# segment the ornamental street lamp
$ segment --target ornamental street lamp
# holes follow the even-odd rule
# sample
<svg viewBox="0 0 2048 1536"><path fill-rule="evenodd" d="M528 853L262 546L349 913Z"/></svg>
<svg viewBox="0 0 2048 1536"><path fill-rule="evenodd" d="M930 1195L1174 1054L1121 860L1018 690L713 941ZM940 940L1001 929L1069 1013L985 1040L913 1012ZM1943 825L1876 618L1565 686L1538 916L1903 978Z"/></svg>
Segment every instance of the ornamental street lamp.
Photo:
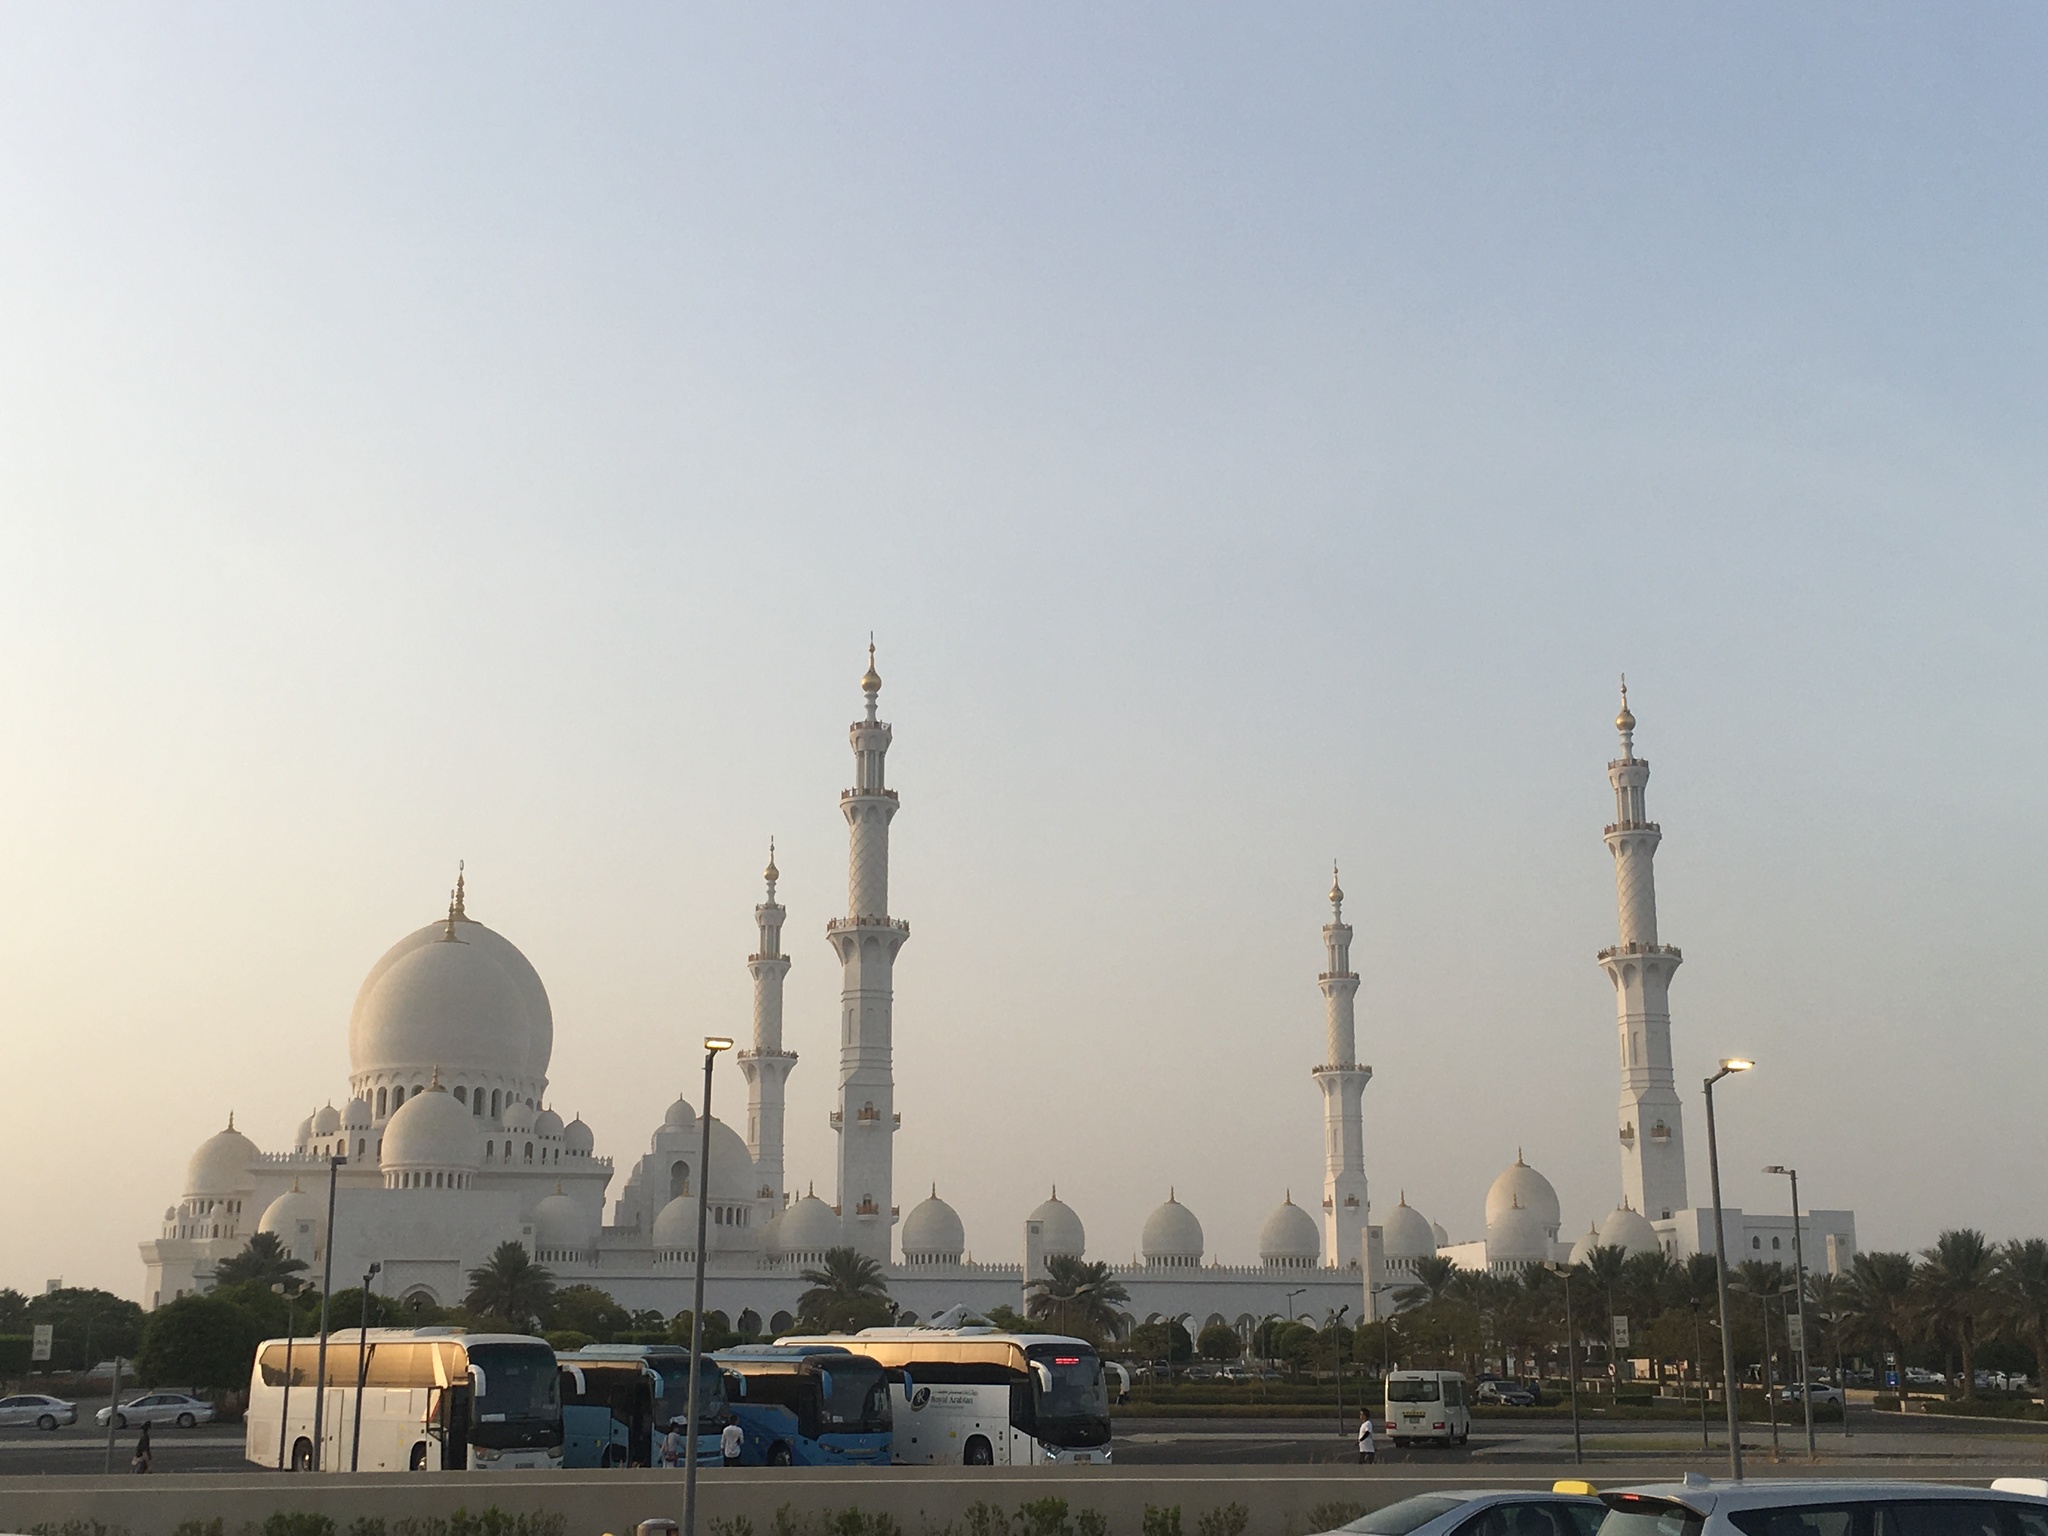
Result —
<svg viewBox="0 0 2048 1536"><path fill-rule="evenodd" d="M1571 1302L1571 1266L1545 1260L1544 1268L1559 1275L1563 1280L1567 1337L1568 1374L1573 1430L1575 1463L1583 1464L1583 1450L1578 1392L1576 1341Z"/></svg>
<svg viewBox="0 0 2048 1536"><path fill-rule="evenodd" d="M295 1310L285 1281L272 1283L270 1289L285 1300L287 1311L287 1348L285 1358L283 1392L280 1410L278 1469L284 1471L289 1423L289 1409L293 1370L292 1358L295 1339Z"/></svg>
<svg viewBox="0 0 2048 1536"><path fill-rule="evenodd" d="M1718 1071L1704 1081L1717 1271L1717 1287L1722 1334L1723 1380L1728 1432L1731 1477L1740 1482L1743 1476L1737 1393L1735 1383L1728 1277L1713 1095L1714 1084L1731 1074L1752 1070L1755 1062L1740 1057L1721 1060Z"/></svg>
<svg viewBox="0 0 2048 1536"><path fill-rule="evenodd" d="M338 1170L348 1159L342 1155L329 1156L330 1176L317 1360L311 1470L318 1471L324 1467L324 1413L326 1389L326 1367L335 1240L335 1219Z"/></svg>
<svg viewBox="0 0 2048 1536"><path fill-rule="evenodd" d="M1812 1384L1810 1364L1806 1302L1806 1278L1804 1269L1797 1170L1781 1165L1770 1165L1762 1170L1767 1173L1787 1176L1790 1181L1795 1247L1795 1272L1799 1327L1799 1364L1801 1376L1801 1395L1805 1405L1805 1425L1807 1452L1810 1461L1817 1458L1811 1390ZM1846 1398L1844 1398L1844 1421L1846 1425Z"/></svg>
<svg viewBox="0 0 2048 1536"><path fill-rule="evenodd" d="M371 1284L381 1271L381 1263L372 1262L363 1278L361 1321L359 1332L358 1370L354 1408L350 1464L351 1473L359 1469L359 1456L362 1403L366 1382L368 1345L367 1334L370 1323Z"/></svg>
<svg viewBox="0 0 2048 1536"><path fill-rule="evenodd" d="M698 1194L699 1214L696 1243L689 1379L689 1402L686 1413L685 1509L682 1536L695 1536L696 1492L699 1460L697 1420L701 1363L708 1208L713 1069L718 1053L734 1048L734 1041L728 1037L706 1037L703 1043L705 1052Z"/></svg>

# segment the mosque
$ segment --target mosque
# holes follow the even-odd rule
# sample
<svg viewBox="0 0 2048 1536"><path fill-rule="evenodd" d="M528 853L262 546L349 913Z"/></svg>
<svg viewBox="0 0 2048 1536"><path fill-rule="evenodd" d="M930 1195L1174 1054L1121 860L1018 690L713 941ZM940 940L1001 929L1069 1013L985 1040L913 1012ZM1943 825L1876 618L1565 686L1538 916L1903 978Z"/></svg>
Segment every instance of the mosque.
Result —
<svg viewBox="0 0 2048 1536"><path fill-rule="evenodd" d="M752 1037L736 1058L747 1085L746 1134L713 1117L706 1165L696 1107L679 1097L613 1193L618 1170L581 1118L565 1122L546 1100L555 1024L543 979L516 945L469 915L461 876L445 916L399 939L365 976L349 1019L350 1078L344 1107L323 1106L301 1120L288 1150L265 1152L230 1121L191 1156L181 1198L141 1249L148 1306L210 1287L215 1266L267 1231L318 1275L331 1256L337 1287L380 1264L380 1292L452 1305L467 1291L466 1274L507 1240L518 1241L563 1284L596 1285L628 1308L673 1314L688 1307L703 1210L707 1303L747 1332L788 1328L808 1269L830 1248L849 1245L883 1263L903 1320L1022 1302L1023 1288L1055 1256L1091 1253L1082 1219L1055 1191L1019 1224L1013 1263L972 1261L961 1217L934 1190L901 1217L894 1184L893 971L911 928L889 909L889 830L900 802L884 775L893 729L876 714L881 685L870 646L863 717L850 727L855 782L839 799L850 830L849 909L825 925L842 970L834 1200L795 1190L784 1169L786 1089L799 1057L783 1041L784 920L772 850L757 919ZM1621 1199L1576 1242L1564 1238L1556 1191L1518 1152L1485 1196L1483 1238L1459 1242L1402 1200L1374 1223L1364 1166L1363 1097L1373 1071L1358 1060L1349 928L1334 877L1324 938L1324 1061L1310 1071L1324 1102L1324 1183L1319 1211L1283 1199L1258 1230L1256 1263L1227 1265L1211 1255L1201 1221L1172 1191L1143 1223L1136 1260L1110 1266L1129 1294L1130 1319L1246 1324L1270 1316L1382 1315L1427 1257L1499 1273L1583 1256L1595 1244L1683 1256L1713 1249L1711 1212L1688 1205L1681 1113L1671 1062L1668 986L1682 956L1657 938L1652 861L1661 833L1644 811L1648 762L1636 756L1624 685L1620 756L1608 769L1618 808L1605 834L1618 877L1619 938L1597 958L1616 988L1621 1068ZM1839 1271L1855 1250L1852 1213L1813 1210L1802 1217L1809 1266ZM1791 1257L1791 1219L1724 1211L1733 1257Z"/></svg>

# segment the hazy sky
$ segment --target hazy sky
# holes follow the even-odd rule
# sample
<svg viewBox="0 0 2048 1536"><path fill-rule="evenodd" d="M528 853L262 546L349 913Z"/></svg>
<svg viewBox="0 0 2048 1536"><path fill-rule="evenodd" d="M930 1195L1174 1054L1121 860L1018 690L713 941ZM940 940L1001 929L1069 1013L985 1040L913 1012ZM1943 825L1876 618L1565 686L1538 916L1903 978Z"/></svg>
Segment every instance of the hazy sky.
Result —
<svg viewBox="0 0 2048 1536"><path fill-rule="evenodd" d="M1696 1200L1706 1198L1699 1077L1737 1050L1762 1064L1720 1097L1730 1201L1779 1208L1787 1161L1813 1204L1855 1208L1864 1246L1924 1245L1944 1224L2048 1235L2043 672L2048 16L2021 5L531 6L14 6L0 12L0 1019L9 1087L0 1121L0 1284L89 1283L140 1294L137 1249L228 1112L267 1150L345 1085L347 1012L382 949L438 912L465 857L474 915L518 942L546 978L557 1016L552 1095L625 1169L695 1067L701 1034L746 1028L759 868L775 833L790 924L791 1172L830 1193L837 972L821 928L844 905L846 737L872 628L896 734L895 911L914 926L897 971L898 1200L934 1182L961 1210L977 1258L1016 1260L1022 1216L1056 1178L1102 1257L1124 1257L1171 1184L1235 1263L1282 1192L1318 1199L1323 891L1335 855L1352 899L1372 1188L1474 1238L1487 1182L1524 1147L1580 1231L1619 1197L1613 992L1592 956L1615 936L1607 784L1616 673L1627 670L1664 840L1658 871Z"/></svg>

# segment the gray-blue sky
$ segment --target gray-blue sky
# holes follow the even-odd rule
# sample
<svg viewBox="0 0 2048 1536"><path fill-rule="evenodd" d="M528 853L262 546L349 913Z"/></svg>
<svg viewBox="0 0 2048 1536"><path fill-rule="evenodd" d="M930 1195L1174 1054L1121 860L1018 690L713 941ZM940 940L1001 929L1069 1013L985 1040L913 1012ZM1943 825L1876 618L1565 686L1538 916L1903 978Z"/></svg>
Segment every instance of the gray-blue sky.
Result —
<svg viewBox="0 0 2048 1536"><path fill-rule="evenodd" d="M0 17L0 984L11 1067L0 1283L140 1283L134 1249L229 1106L266 1148L344 1083L346 1014L361 974L471 860L474 911L528 950L556 999L555 1099L629 1159L685 1077L690 1038L742 1024L762 845L779 833L791 927L792 1171L828 1184L835 971L818 932L844 899L840 789L866 631L878 630L901 790L895 906L916 928L899 970L900 1196L936 1178L982 1257L1015 1257L1018 1219L1054 1177L1113 1257L1171 1181L1237 1261L1283 1188L1316 1190L1321 891L1337 854L1359 931L1370 1176L1464 1237L1518 1144L1555 1179L1575 1227L1617 1198L1611 991L1591 957L1613 934L1606 781L1615 672L1629 670L1652 778L1682 1086L1730 1049L1765 1063L1727 1096L1731 1199L1780 1200L1756 1165L1796 1161L1814 1202L1857 1207L1866 1244L1923 1243L1945 1223L2042 1233L2043 672L2044 18L2021 7L486 7L19 7Z"/></svg>

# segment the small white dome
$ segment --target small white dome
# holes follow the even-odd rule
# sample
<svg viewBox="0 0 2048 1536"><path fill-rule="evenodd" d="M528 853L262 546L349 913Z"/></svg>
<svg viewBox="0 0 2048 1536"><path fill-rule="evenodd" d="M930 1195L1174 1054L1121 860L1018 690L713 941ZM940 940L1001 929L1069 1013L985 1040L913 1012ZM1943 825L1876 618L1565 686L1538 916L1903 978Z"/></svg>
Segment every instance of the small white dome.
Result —
<svg viewBox="0 0 2048 1536"><path fill-rule="evenodd" d="M536 1115L533 1128L537 1136L550 1139L560 1139L564 1129L564 1125L559 1115L551 1109L543 1108Z"/></svg>
<svg viewBox="0 0 2048 1536"><path fill-rule="evenodd" d="M1450 1239L1446 1230L1440 1223L1431 1222L1431 1231L1439 1250L1450 1246Z"/></svg>
<svg viewBox="0 0 2048 1536"><path fill-rule="evenodd" d="M564 1150L577 1155L587 1155L592 1152L594 1145L593 1133L588 1125L578 1117L563 1127Z"/></svg>
<svg viewBox="0 0 2048 1536"><path fill-rule="evenodd" d="M715 1115L711 1122L709 1194L714 1203L749 1201L758 1198L758 1184L754 1165L743 1138Z"/></svg>
<svg viewBox="0 0 2048 1536"><path fill-rule="evenodd" d="M384 1169L473 1170L480 1166L482 1149L470 1113L436 1082L407 1100L387 1121L380 1162Z"/></svg>
<svg viewBox="0 0 2048 1536"><path fill-rule="evenodd" d="M694 1107L685 1095L674 1101L664 1115L663 1126L669 1129L692 1131L696 1128L697 1117Z"/></svg>
<svg viewBox="0 0 2048 1536"><path fill-rule="evenodd" d="M1315 1221L1307 1212L1292 1203L1290 1191L1282 1205L1271 1213L1261 1228L1257 1249L1263 1262L1300 1265L1318 1261L1321 1256L1321 1240Z"/></svg>
<svg viewBox="0 0 2048 1536"><path fill-rule="evenodd" d="M1383 1255L1389 1261L1408 1261L1435 1256L1438 1248L1434 1231L1426 1218L1405 1202L1405 1194L1383 1226Z"/></svg>
<svg viewBox="0 0 2048 1536"><path fill-rule="evenodd" d="M693 1195L680 1195L671 1200L657 1213L652 1230L653 1247L662 1250L682 1250L694 1253L697 1244L698 1222L698 1201Z"/></svg>
<svg viewBox="0 0 2048 1536"><path fill-rule="evenodd" d="M1598 1228L1589 1223L1589 1230L1574 1243L1569 1253L1568 1262L1573 1266L1583 1265L1589 1260L1594 1249L1601 1245L1601 1237Z"/></svg>
<svg viewBox="0 0 2048 1536"><path fill-rule="evenodd" d="M1605 1247L1620 1247L1628 1256L1659 1251L1660 1245L1656 1231L1646 1217L1623 1204L1607 1216L1600 1226L1599 1245Z"/></svg>
<svg viewBox="0 0 2048 1536"><path fill-rule="evenodd" d="M1198 1263L1204 1251L1204 1240L1201 1225L1193 1213L1170 1192L1168 1201L1155 1208L1144 1224L1141 1235L1141 1252L1147 1261L1186 1265Z"/></svg>
<svg viewBox="0 0 2048 1536"><path fill-rule="evenodd" d="M292 1189L274 1199L262 1214L256 1230L276 1235L289 1256L310 1264L321 1247L325 1229L325 1203L323 1197L303 1191L296 1179Z"/></svg>
<svg viewBox="0 0 2048 1536"><path fill-rule="evenodd" d="M294 1143L296 1147L305 1147L315 1134L315 1127L314 1116L309 1115L300 1122L295 1132Z"/></svg>
<svg viewBox="0 0 2048 1536"><path fill-rule="evenodd" d="M906 1259L944 1260L957 1261L965 1250L964 1225L952 1206L936 1196L935 1186L932 1194L913 1208L902 1227L901 1246Z"/></svg>
<svg viewBox="0 0 2048 1536"><path fill-rule="evenodd" d="M321 1136L335 1135L341 1128L341 1114L330 1102L317 1111L311 1118L311 1130L314 1135Z"/></svg>
<svg viewBox="0 0 2048 1536"><path fill-rule="evenodd" d="M1027 1218L1042 1224L1041 1236L1043 1251L1047 1256L1064 1255L1079 1258L1085 1253L1085 1229L1077 1213L1058 1198L1055 1188L1050 1198L1043 1202Z"/></svg>
<svg viewBox="0 0 2048 1536"><path fill-rule="evenodd" d="M343 1119L344 1126L349 1129L368 1129L372 1123L372 1110L370 1102L367 1098L355 1098L350 1101L344 1110Z"/></svg>
<svg viewBox="0 0 2048 1536"><path fill-rule="evenodd" d="M1555 1190L1546 1178L1524 1162L1519 1149L1517 1159L1496 1178L1486 1197L1485 1218L1489 1230L1502 1214L1517 1205L1534 1215L1547 1240L1555 1241L1561 1222L1561 1210Z"/></svg>
<svg viewBox="0 0 2048 1536"><path fill-rule="evenodd" d="M261 1156L255 1144L233 1127L231 1115L228 1127L208 1138L195 1152L188 1165L185 1194L199 1196L218 1196L236 1193L253 1187L254 1179L249 1168Z"/></svg>
<svg viewBox="0 0 2048 1536"><path fill-rule="evenodd" d="M778 1240L782 1252L793 1255L817 1253L845 1242L841 1219L827 1203L812 1194L807 1194L778 1217Z"/></svg>
<svg viewBox="0 0 2048 1536"><path fill-rule="evenodd" d="M538 1202L532 1216L536 1248L552 1250L583 1250L595 1246L597 1225L577 1202L566 1194L559 1182L555 1191Z"/></svg>
<svg viewBox="0 0 2048 1536"><path fill-rule="evenodd" d="M1487 1225L1486 1251L1489 1264L1508 1262L1533 1263L1545 1260L1549 1252L1548 1242L1539 1213L1513 1204Z"/></svg>
<svg viewBox="0 0 2048 1536"><path fill-rule="evenodd" d="M535 1110L530 1106L519 1100L514 1100L503 1108L502 1123L507 1130L519 1133L530 1131L534 1128L537 1118Z"/></svg>

